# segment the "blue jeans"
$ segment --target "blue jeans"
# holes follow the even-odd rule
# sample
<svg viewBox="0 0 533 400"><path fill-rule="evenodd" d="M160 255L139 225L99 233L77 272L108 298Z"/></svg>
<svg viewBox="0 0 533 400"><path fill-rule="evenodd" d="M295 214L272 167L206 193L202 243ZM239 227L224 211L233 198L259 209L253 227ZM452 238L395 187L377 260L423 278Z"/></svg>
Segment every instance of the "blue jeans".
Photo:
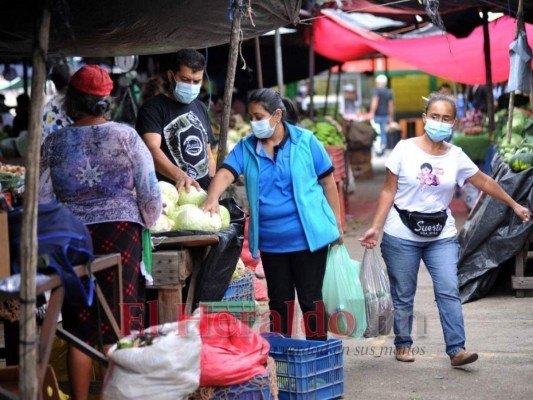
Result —
<svg viewBox="0 0 533 400"><path fill-rule="evenodd" d="M389 120L389 116L387 115L383 116L379 116L375 115L374 118L375 123L379 125L380 127L380 133L381 143L382 149L385 149L387 144L387 127Z"/></svg>
<svg viewBox="0 0 533 400"><path fill-rule="evenodd" d="M451 358L465 346L465 334L462 307L459 292L457 274L457 265L459 253L459 246L458 241L455 237L426 242L421 242L401 239L384 233L381 245L382 255L387 267L391 289L391 295L394 307L394 328L395 338L394 343L397 348L411 348L413 341L411 336L413 321L413 307L419 269L421 260L423 260L432 278L436 300L446 345L446 352Z"/></svg>

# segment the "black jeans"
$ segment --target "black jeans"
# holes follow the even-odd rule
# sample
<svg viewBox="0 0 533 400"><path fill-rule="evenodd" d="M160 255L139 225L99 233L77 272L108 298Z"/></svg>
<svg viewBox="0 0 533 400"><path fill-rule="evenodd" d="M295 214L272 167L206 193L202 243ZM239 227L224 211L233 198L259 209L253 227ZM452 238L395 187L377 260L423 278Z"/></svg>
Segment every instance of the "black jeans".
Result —
<svg viewBox="0 0 533 400"><path fill-rule="evenodd" d="M322 287L326 266L328 248L325 247L312 253L308 250L286 253L276 253L260 252L268 288L271 327L271 331L281 333L289 337L292 336L292 325L294 317L295 295L296 290L300 307L302 311L306 337L309 340L327 340L327 321L322 296Z"/></svg>

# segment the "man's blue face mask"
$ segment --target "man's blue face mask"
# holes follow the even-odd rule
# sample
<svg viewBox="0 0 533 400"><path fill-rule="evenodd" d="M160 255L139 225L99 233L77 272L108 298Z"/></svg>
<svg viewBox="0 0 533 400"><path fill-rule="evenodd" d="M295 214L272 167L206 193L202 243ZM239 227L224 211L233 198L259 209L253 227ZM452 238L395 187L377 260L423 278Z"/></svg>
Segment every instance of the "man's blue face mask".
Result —
<svg viewBox="0 0 533 400"><path fill-rule="evenodd" d="M181 103L189 104L197 98L200 92L201 84L192 84L181 82L175 82L175 85L173 93L176 100Z"/></svg>

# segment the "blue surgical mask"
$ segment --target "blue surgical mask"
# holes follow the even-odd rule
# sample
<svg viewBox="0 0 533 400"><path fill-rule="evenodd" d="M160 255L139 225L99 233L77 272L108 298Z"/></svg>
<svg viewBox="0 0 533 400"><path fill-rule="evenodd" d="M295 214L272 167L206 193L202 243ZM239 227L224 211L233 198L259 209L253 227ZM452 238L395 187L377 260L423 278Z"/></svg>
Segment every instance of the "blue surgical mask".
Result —
<svg viewBox="0 0 533 400"><path fill-rule="evenodd" d="M181 82L175 82L174 92L174 96L177 101L185 104L189 104L197 98L200 92L201 84L192 84Z"/></svg>
<svg viewBox="0 0 533 400"><path fill-rule="evenodd" d="M443 141L447 139L451 136L452 132L453 124L446 123L430 119L426 119L425 125L424 127L425 131L430 139L434 142L439 142Z"/></svg>
<svg viewBox="0 0 533 400"><path fill-rule="evenodd" d="M273 127L270 126L270 120L273 116L269 117L269 118L257 121L251 121L251 125L253 134L259 139L266 139L271 138L278 123Z"/></svg>

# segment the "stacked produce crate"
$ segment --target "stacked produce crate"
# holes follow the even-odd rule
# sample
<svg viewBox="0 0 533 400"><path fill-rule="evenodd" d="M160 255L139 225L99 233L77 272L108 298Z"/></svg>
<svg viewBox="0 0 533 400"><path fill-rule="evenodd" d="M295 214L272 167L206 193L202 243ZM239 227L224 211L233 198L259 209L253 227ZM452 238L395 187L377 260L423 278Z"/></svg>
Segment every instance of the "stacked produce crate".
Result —
<svg viewBox="0 0 533 400"><path fill-rule="evenodd" d="M269 356L275 360L276 365L277 383L280 400L306 400L315 399L325 400L341 398L344 393L344 368L342 340L335 338L324 341L317 341L286 338L276 334L265 333L264 336L270 344Z"/></svg>
<svg viewBox="0 0 533 400"><path fill-rule="evenodd" d="M300 124L305 128L311 131L324 146L331 159L334 169L334 177L337 187L341 209L341 219L344 225L343 227L346 231L346 220L345 216L348 212L347 194L343 191L345 187L344 183L347 179L346 162L345 163L346 142L343 128L336 120L329 116L325 116L314 121L308 118L302 120Z"/></svg>
<svg viewBox="0 0 533 400"><path fill-rule="evenodd" d="M371 179L373 176L371 157L371 149L373 140L375 133L369 122L348 121L345 126L346 137L348 149L348 154L350 166L354 177L354 179Z"/></svg>

